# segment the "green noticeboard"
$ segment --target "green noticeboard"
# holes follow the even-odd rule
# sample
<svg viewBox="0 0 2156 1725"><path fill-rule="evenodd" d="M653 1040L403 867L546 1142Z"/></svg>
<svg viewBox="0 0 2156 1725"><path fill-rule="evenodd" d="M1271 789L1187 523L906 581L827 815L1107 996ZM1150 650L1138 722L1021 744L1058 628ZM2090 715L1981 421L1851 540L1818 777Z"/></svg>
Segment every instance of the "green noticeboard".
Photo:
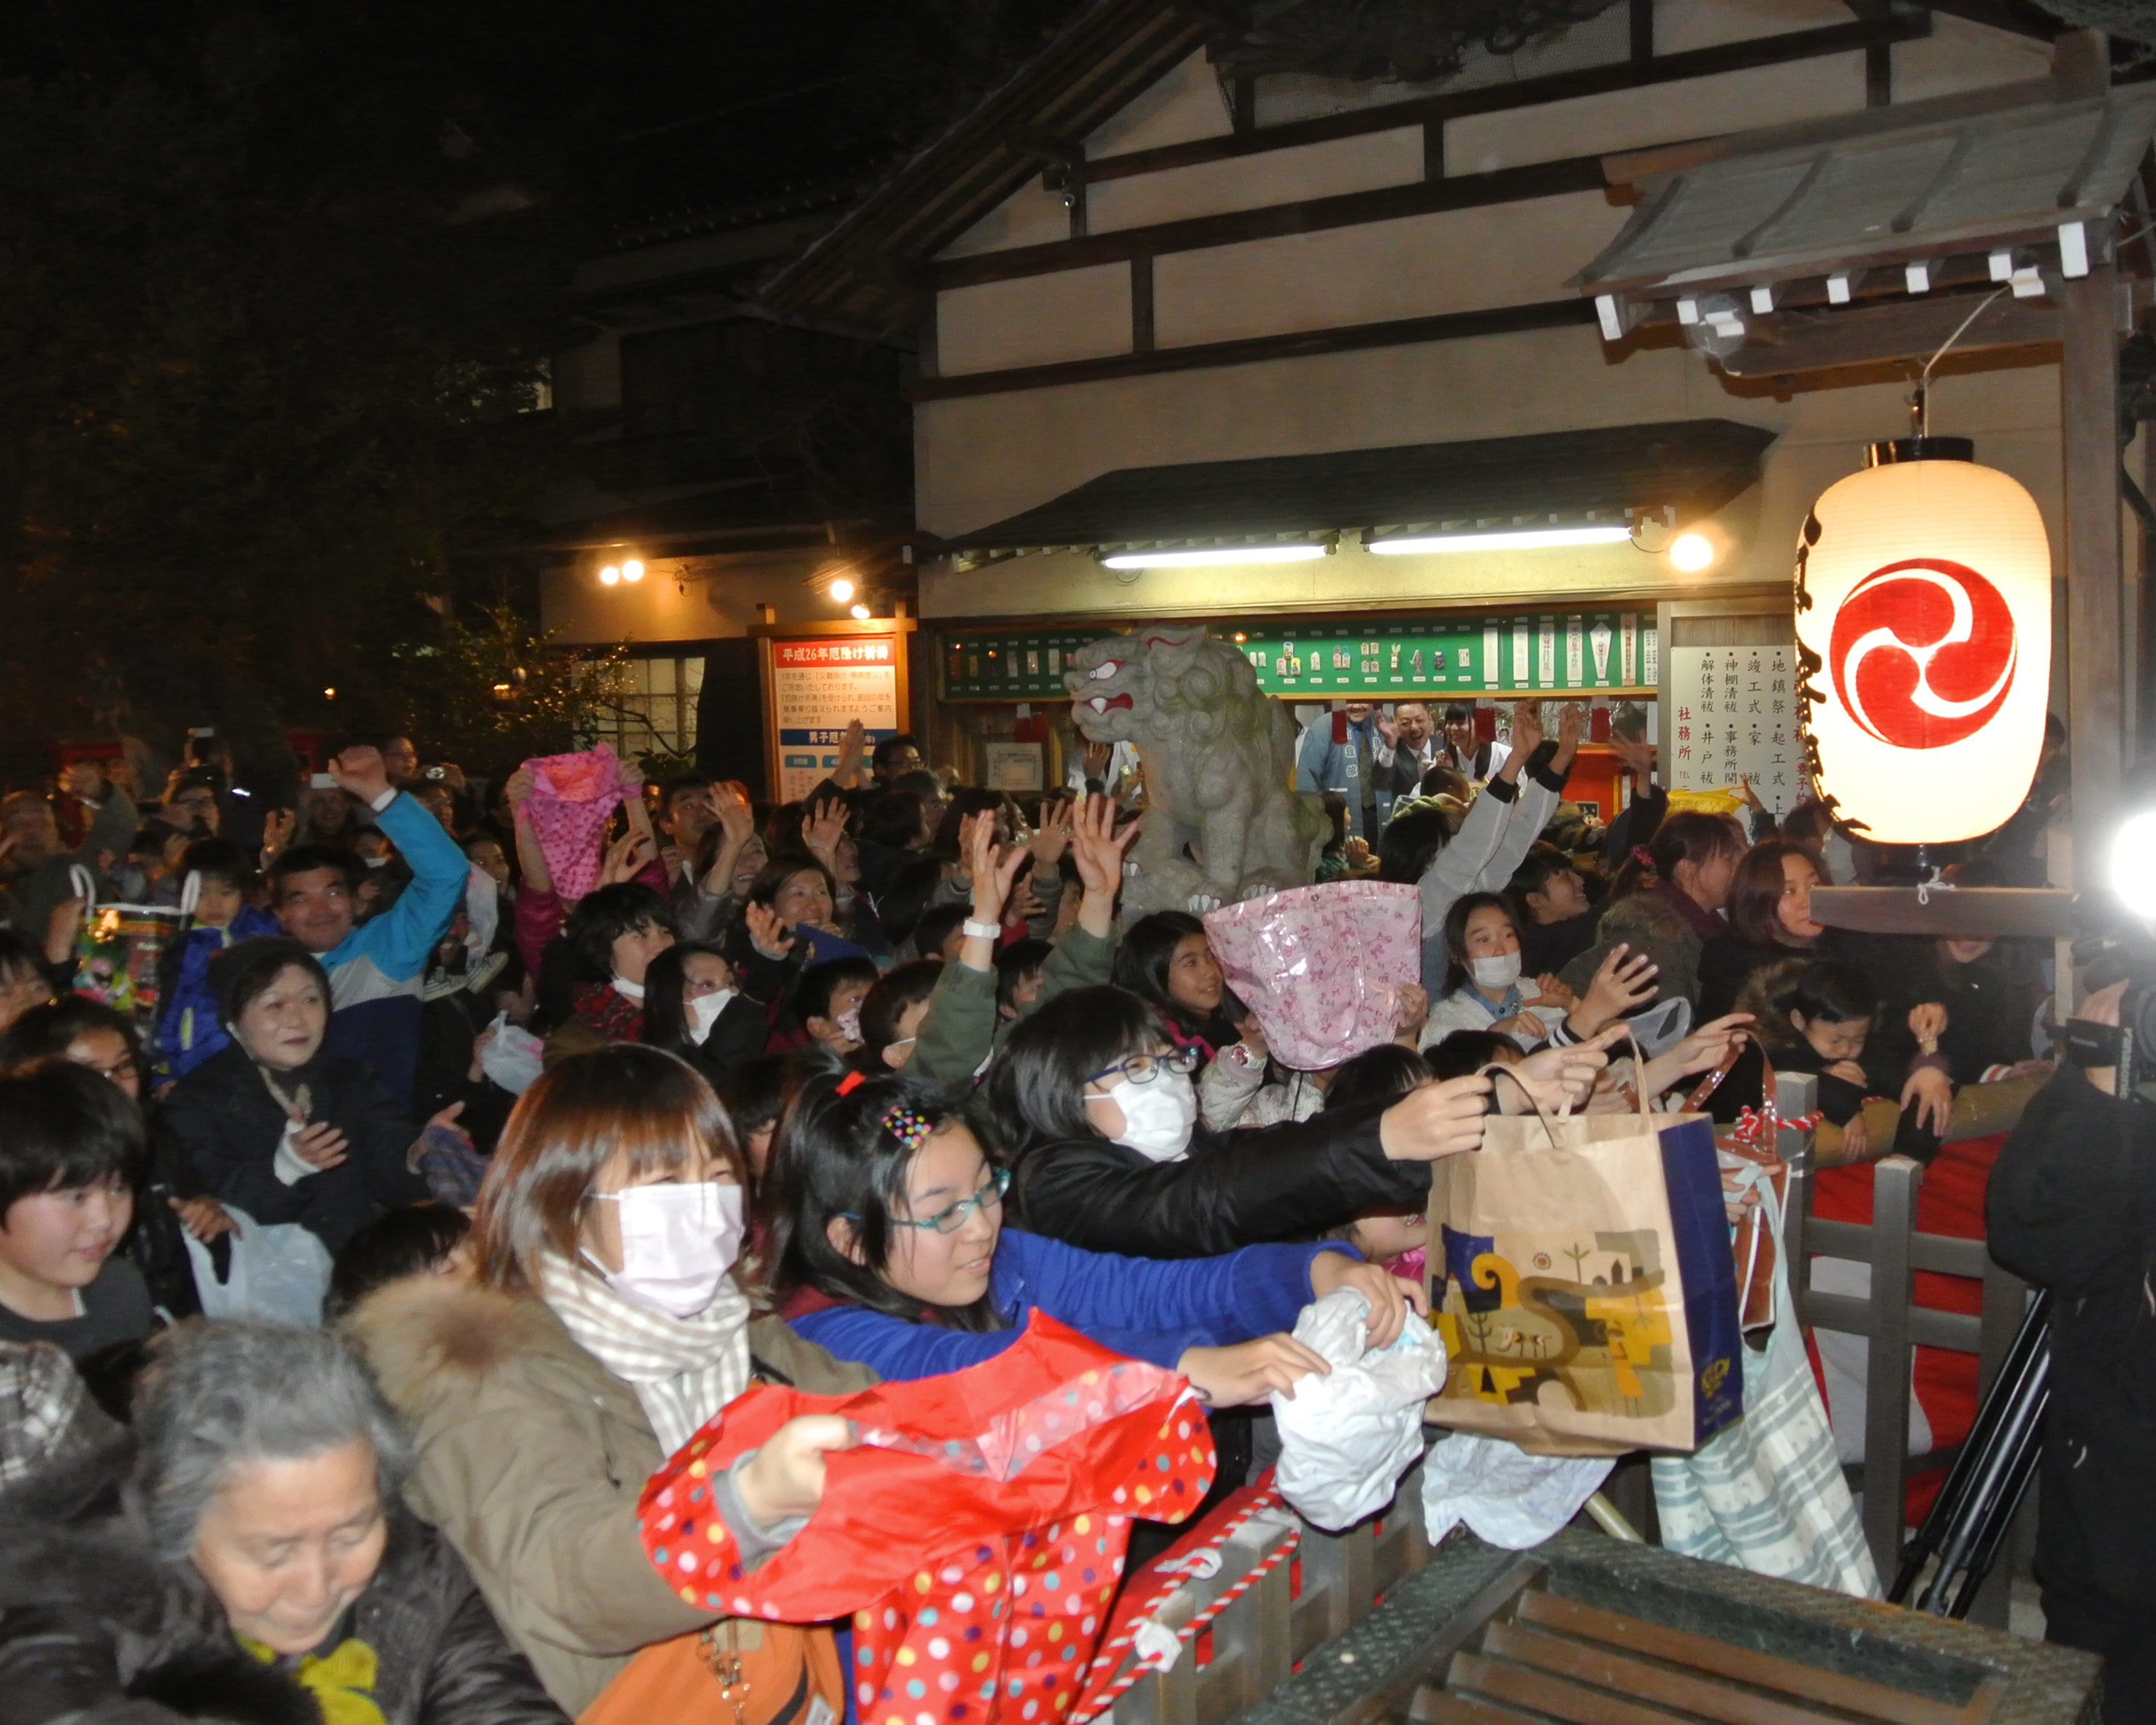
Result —
<svg viewBox="0 0 2156 1725"><path fill-rule="evenodd" d="M1652 694L1660 681L1659 646L1653 610L1589 610L1493 616L1433 615L1311 622L1260 619L1241 628L1210 625L1215 637L1233 641L1250 659L1261 689L1292 700L1327 700L1360 696L1393 699L1419 693L1464 696L1569 692ZM939 692L946 700L1052 701L1068 698L1061 679L1072 652L1116 631L1099 626L1029 631L948 631L939 637Z"/></svg>

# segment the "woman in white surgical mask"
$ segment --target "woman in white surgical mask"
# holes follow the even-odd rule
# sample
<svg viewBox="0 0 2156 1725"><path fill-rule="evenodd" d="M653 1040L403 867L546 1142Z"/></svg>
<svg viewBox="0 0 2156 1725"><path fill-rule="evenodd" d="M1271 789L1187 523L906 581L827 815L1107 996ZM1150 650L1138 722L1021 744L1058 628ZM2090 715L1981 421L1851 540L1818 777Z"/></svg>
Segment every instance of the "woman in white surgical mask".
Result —
<svg viewBox="0 0 2156 1725"><path fill-rule="evenodd" d="M769 1033L765 1009L741 994L732 966L716 943L690 942L675 945L651 959L645 977L644 1042L681 1057L718 1090L728 1090L742 1067L762 1054Z"/></svg>
<svg viewBox="0 0 2156 1725"><path fill-rule="evenodd" d="M472 1238L480 1259L475 1286L423 1277L393 1285L365 1302L350 1320L389 1397L416 1431L418 1461L406 1496L462 1553L509 1632L566 1712L583 1715L640 1649L700 1632L721 1614L680 1599L646 1561L638 1537L637 1500L645 1479L763 1369L811 1393L842 1393L870 1381L797 1336L778 1319L753 1316L739 1278L747 1171L725 1114L708 1084L680 1058L647 1046L619 1044L557 1061L524 1094L504 1131L480 1192ZM793 1420L714 1484L713 1504L750 1561L790 1537L821 1499L824 1452L848 1441L844 1421L814 1416ZM803 1673L814 1693L820 1680L813 1643Z"/></svg>
<svg viewBox="0 0 2156 1725"><path fill-rule="evenodd" d="M1457 899L1446 916L1444 931L1448 964L1442 996L1433 1005L1423 1036L1425 1047L1456 1029L1491 1030L1512 1036L1524 1050L1539 1044L1573 1003L1571 995L1553 979L1522 976L1520 941L1512 909L1498 893L1473 893Z"/></svg>
<svg viewBox="0 0 2156 1725"><path fill-rule="evenodd" d="M1330 1111L1301 1122L1216 1137L1198 1123L1188 1053L1177 1048L1153 1007L1123 988L1097 986L1068 991L1014 1027L989 1063L977 1120L1012 1179L1009 1200L1012 1225L1091 1250L1165 1259L1214 1255L1255 1244L1309 1238L1372 1210L1410 1208L1427 1200L1430 1161L1480 1146L1491 1081L1476 1075L1428 1086L1388 1105ZM1517 1068L1550 1105L1584 1096L1606 1058L1599 1043L1548 1051ZM1509 1110L1529 1105L1510 1086L1496 1101Z"/></svg>

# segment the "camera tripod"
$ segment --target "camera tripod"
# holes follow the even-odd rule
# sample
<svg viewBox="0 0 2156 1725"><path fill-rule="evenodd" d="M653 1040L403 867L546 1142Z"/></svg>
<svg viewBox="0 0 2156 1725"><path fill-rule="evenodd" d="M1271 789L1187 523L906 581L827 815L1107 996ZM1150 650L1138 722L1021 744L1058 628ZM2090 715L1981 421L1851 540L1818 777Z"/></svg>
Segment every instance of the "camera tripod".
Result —
<svg viewBox="0 0 2156 1725"><path fill-rule="evenodd" d="M1915 1604L1917 1609L1955 1619L1965 1618L1990 1572L2035 1472L2041 1452L2043 1416L2048 1399L2049 1317L2054 1295L2045 1290L2032 1302L2009 1353L1948 1472L1948 1477L1906 1552L1887 1597L1890 1603L1906 1604L1925 1565L1936 1555L1938 1567Z"/></svg>

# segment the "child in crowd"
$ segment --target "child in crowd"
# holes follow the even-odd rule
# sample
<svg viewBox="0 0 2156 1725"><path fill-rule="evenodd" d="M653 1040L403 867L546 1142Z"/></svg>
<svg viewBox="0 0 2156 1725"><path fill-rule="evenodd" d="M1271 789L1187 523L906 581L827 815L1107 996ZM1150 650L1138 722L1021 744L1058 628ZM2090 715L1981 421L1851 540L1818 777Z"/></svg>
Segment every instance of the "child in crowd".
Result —
<svg viewBox="0 0 2156 1725"><path fill-rule="evenodd" d="M429 1201L389 1210L359 1229L336 1256L325 1303L325 1321L335 1324L375 1290L409 1277L424 1274L468 1280L476 1260L467 1240L471 1223L463 1209Z"/></svg>
<svg viewBox="0 0 2156 1725"><path fill-rule="evenodd" d="M1044 968L1055 950L1053 942L1029 936L998 949L993 960L997 975L997 1011L999 1022L1014 1022L1040 997Z"/></svg>
<svg viewBox="0 0 2156 1725"><path fill-rule="evenodd" d="M0 1341L51 1341L79 1362L101 1349L145 1337L155 1325L150 1295L140 1269L118 1250L132 1221L135 1187L144 1169L146 1146L141 1114L121 1087L90 1068L63 1059L0 1080Z"/></svg>
<svg viewBox="0 0 2156 1725"><path fill-rule="evenodd" d="M227 840L198 841L188 847L179 867L182 883L191 877L197 883L197 897L187 929L161 956L160 1002L155 1041L159 1060L173 1077L183 1076L226 1046L228 1038L218 1014L208 979L210 960L238 940L280 933L275 917L249 901L258 883L256 872L237 846Z"/></svg>
<svg viewBox="0 0 2156 1725"><path fill-rule="evenodd" d="M1522 986L1522 942L1511 907L1497 893L1476 893L1458 898L1446 915L1444 934L1448 962L1442 996L1432 1005L1423 1034L1424 1046L1441 1040L1455 1029L1489 1029L1513 1038L1523 1051L1543 1041L1573 1002L1570 993L1547 975Z"/></svg>
<svg viewBox="0 0 2156 1725"><path fill-rule="evenodd" d="M862 1005L880 977L875 961L865 956L849 956L813 965L803 972L793 994L793 1015L808 1039L844 1058L860 1048Z"/></svg>
<svg viewBox="0 0 2156 1725"><path fill-rule="evenodd" d="M726 1085L741 1066L762 1053L769 1028L764 1007L740 994L732 968L719 946L711 942L688 942L668 946L650 960L644 978L643 1041L680 1056L716 1088Z"/></svg>
<svg viewBox="0 0 2156 1725"><path fill-rule="evenodd" d="M1525 911L1525 919L1520 925L1522 971L1532 976L1553 975L1593 943L1596 914L1588 899L1584 883L1570 856L1549 843L1537 842L1512 878L1507 891Z"/></svg>
<svg viewBox="0 0 2156 1725"><path fill-rule="evenodd" d="M1739 1007L1756 1017L1759 1040L1777 1069L1819 1074L1819 1110L1827 1122L1840 1129L1842 1161L1861 1161L1889 1153L1891 1144L1871 1145L1861 1106L1867 1095L1895 1094L1897 1077L1876 1057L1868 1068L1864 1058L1881 1006L1876 990L1863 971L1843 962L1792 957L1756 971L1739 999ZM1918 1124L1934 1133L1943 1129L1952 1106L1952 1087L1943 1055L1920 1051L1911 1059L1898 1086L1902 1107L1917 1102ZM1761 1105L1764 1073L1756 1048L1742 1055L1708 1105L1717 1120L1732 1120L1743 1108ZM1930 1029L1933 1038L1946 1027L1945 1009L1932 1003L1911 1012L1911 1027Z"/></svg>
<svg viewBox="0 0 2156 1725"><path fill-rule="evenodd" d="M54 992L49 978L32 943L10 929L0 927L0 1031L4 1031L25 1012L54 1000Z"/></svg>

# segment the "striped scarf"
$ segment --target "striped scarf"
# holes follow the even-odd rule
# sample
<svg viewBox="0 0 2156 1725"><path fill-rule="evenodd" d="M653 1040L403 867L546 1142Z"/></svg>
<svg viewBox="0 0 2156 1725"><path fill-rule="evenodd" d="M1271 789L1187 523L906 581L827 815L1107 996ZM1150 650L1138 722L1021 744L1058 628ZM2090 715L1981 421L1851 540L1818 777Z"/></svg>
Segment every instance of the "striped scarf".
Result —
<svg viewBox="0 0 2156 1725"><path fill-rule="evenodd" d="M732 1275L723 1278L711 1305L691 1317L679 1320L625 1295L593 1274L549 1252L541 1262L541 1297L578 1343L634 1390L664 1451L670 1456L748 1385L750 1360L747 1326L750 1303Z"/></svg>

